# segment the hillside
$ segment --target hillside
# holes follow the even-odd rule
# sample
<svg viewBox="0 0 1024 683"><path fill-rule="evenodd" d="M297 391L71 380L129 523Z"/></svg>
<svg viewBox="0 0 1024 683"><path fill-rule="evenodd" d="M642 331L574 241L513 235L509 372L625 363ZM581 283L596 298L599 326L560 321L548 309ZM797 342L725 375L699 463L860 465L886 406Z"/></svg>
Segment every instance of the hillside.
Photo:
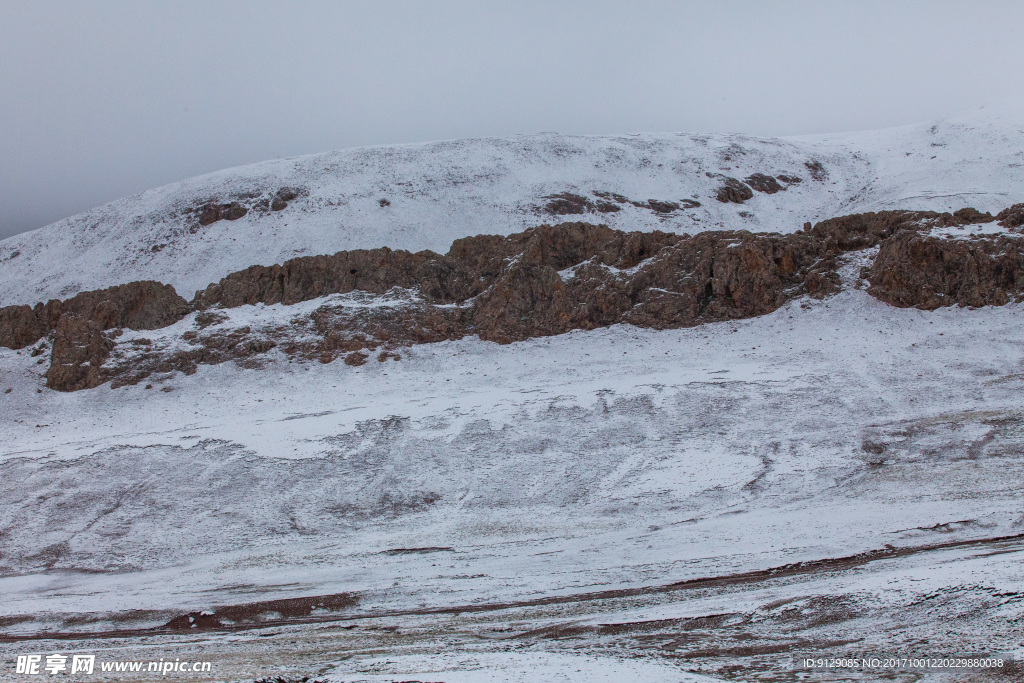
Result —
<svg viewBox="0 0 1024 683"><path fill-rule="evenodd" d="M801 671L803 657L997 656L1006 666L958 671L905 667L884 674L897 681L1016 680L1024 609L1024 540L1019 493L1024 483L1024 204L1024 115L984 110L950 120L890 130L783 140L707 135L539 136L351 150L227 170L144 193L0 243L0 620L0 660L28 652L97 652L98 658L156 660L167 654L216 663L208 682L311 677L326 681L637 680L880 680L879 669Z"/></svg>
<svg viewBox="0 0 1024 683"><path fill-rule="evenodd" d="M584 220L623 230L660 230L687 234L716 229L793 232L804 224L839 215L886 209L952 210L967 206L994 213L1024 197L1024 113L984 109L943 121L880 131L785 139L766 139L735 135L659 134L588 137L549 134L356 149L273 161L213 173L145 192L0 242L0 305L29 304L137 280L154 280L172 285L185 298L229 273L253 265L272 265L296 256L375 248L445 251L456 238L479 234L509 235L547 221ZM741 204L715 199L729 177L742 181L756 174L794 179L764 186ZM245 208L245 214L230 221L231 209L207 213L206 220L222 214L226 217L203 226L203 211L210 205ZM285 209L271 209L282 188L289 199ZM560 202L553 198L566 192L587 200Z"/></svg>

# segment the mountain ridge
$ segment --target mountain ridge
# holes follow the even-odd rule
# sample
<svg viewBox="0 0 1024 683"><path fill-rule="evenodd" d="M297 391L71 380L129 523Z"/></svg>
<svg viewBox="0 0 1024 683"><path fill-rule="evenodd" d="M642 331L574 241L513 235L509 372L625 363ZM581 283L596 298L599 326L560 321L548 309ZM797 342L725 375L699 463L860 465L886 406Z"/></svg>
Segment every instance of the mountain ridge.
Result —
<svg viewBox="0 0 1024 683"><path fill-rule="evenodd" d="M270 265L297 256L385 246L396 249L441 251L457 238L478 234L511 235L560 215L607 224L614 229L690 233L721 228L794 233L804 224L844 214L891 209L950 211L968 205L995 212L1024 197L1022 115L973 115L881 131L776 139L737 135L643 134L612 136L570 136L547 134L362 148L270 161L216 172L144 192L0 242L0 305L27 304L138 280L155 280L171 284L186 297L227 273L256 264ZM732 179L745 187L742 204L718 198ZM580 198L576 206L550 207L565 194ZM768 177L780 187L755 190L757 176ZM602 203L618 210L601 212ZM281 191L295 195L283 201Z"/></svg>

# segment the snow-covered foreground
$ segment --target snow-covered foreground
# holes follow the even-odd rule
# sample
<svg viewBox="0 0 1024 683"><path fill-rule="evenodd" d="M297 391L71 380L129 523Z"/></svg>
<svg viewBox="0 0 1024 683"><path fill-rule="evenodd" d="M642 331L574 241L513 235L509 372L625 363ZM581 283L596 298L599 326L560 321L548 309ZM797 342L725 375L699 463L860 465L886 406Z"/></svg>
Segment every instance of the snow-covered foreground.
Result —
<svg viewBox="0 0 1024 683"><path fill-rule="evenodd" d="M664 332L620 326L501 346L472 339L409 348L400 360L355 367L275 360L260 370L224 364L154 384L63 393L42 390L41 370L28 350L0 352L0 444L1 628L10 636L79 631L83 640L0 645L6 659L29 649L113 648L138 653L169 647L216 655L223 681L287 671L317 671L338 680L572 680L569 669L605 671L610 680L686 680L686 669L721 678L737 665L745 677L782 671L798 654L1010 654L1018 648L1024 586L1021 539L986 541L1023 532L1024 442L1024 306L920 311L887 307L856 288L857 260L844 269L845 291L823 301L797 300L762 318ZM322 622L260 632L89 640L88 632L158 626L178 614L262 599L352 593L359 602ZM892 547L909 551L805 571L667 591L659 587L702 577L720 577ZM230 312L251 323L281 307L242 307ZM486 612L437 613L461 605Z"/></svg>
<svg viewBox="0 0 1024 683"><path fill-rule="evenodd" d="M609 136L535 135L355 149L272 161L216 172L128 197L37 230L0 241L0 306L28 304L146 278L172 284L184 298L231 272L256 264L271 265L296 256L378 247L445 252L454 239L477 234L513 234L543 222L577 219L625 230L659 230L690 233L716 229L794 232L806 222L851 213L897 208L948 211L972 205L982 211L998 211L1024 198L1024 111L989 107L945 120L886 130L784 139L680 133ZM743 204L720 202L714 198L727 177L743 180L755 173L801 179L772 194L757 191ZM202 205L238 201L250 210L244 217L200 226L197 218ZM591 201L585 213L551 216L542 210L551 195L572 192ZM286 186L301 192L283 211L269 210L274 194ZM618 212L599 212L597 193L614 193L629 201L615 202ZM645 204L650 200L682 204L675 211L656 211Z"/></svg>
<svg viewBox="0 0 1024 683"><path fill-rule="evenodd" d="M516 683L530 681L592 681L596 683L610 683L622 681L633 681L637 683L662 683L666 681L681 683L706 683L716 679L690 673L668 665L620 658L554 653L535 653L523 654L500 652L480 654L407 656L360 658L339 667L330 673L327 680L347 683L351 681L388 682L411 676L426 679L443 678L446 683Z"/></svg>

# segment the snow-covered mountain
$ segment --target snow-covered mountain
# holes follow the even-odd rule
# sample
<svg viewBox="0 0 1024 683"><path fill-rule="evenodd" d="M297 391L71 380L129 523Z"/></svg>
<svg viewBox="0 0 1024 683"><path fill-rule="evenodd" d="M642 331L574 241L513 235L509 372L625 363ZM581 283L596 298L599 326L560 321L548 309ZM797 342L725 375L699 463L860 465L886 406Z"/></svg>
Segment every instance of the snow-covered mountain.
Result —
<svg viewBox="0 0 1024 683"><path fill-rule="evenodd" d="M739 135L645 134L599 137L549 134L364 148L272 161L221 171L145 192L0 242L0 305L29 304L140 279L171 283L184 298L233 271L257 264L272 265L296 256L381 247L445 252L454 239L475 234L512 234L543 222L578 218L624 230L661 230L687 234L719 228L793 232L805 224L838 215L895 208L946 211L968 206L994 212L1024 198L1024 113L1010 109L984 109L947 120L879 131L783 139L756 138ZM745 179L754 174L801 179L774 193L758 192L741 204L715 200L725 178ZM201 210L210 203L243 205L247 212L240 218L200 225ZM563 192L590 199L580 213L552 215L543 208ZM613 193L629 201L613 203L618 211L600 212L596 193ZM280 212L270 207L282 187L299 192ZM650 209L648 199L680 206L667 212Z"/></svg>
<svg viewBox="0 0 1024 683"><path fill-rule="evenodd" d="M206 682L311 676L334 682L417 680L880 680L960 680L963 670L914 666L806 669L806 657L984 656L1005 665L970 670L976 681L1016 680L1024 606L1024 538L1020 492L1024 486L1024 265L1023 217L890 215L874 220L824 221L835 216L883 209L1000 211L1024 199L1024 115L988 109L941 122L882 131L782 140L713 135L537 136L354 150L235 168L144 193L0 243L0 305L25 304L149 278L172 285L184 296L248 265L365 247L447 250L453 240L476 234L510 235L544 222L587 221L630 232L779 231L787 236L711 235L642 239L589 227L531 232L493 269L478 252L423 257L413 285L321 289L323 278L289 301L270 285L287 280L280 270L253 271L191 305L170 296L175 315L145 328L81 319L81 309L110 315L109 300L61 313L78 321L20 349L0 348L0 667L13 671L19 653L92 652L101 660L160 660L173 644L175 657L215 662ZM562 321L591 284L620 298L583 298L586 306L636 299L647 308L618 324L553 328L492 343L472 334L518 300L514 285L534 276L565 305L544 314ZM153 362L143 377L64 392L47 389L46 359L96 346L111 363ZM375 361L339 329L390 321L414 329ZM422 282L467 263L491 280L462 279L468 302L429 295ZM474 305L483 312L463 336L428 337L421 326ZM666 318L691 285L703 298L690 318ZM318 353L289 350L310 339Z"/></svg>

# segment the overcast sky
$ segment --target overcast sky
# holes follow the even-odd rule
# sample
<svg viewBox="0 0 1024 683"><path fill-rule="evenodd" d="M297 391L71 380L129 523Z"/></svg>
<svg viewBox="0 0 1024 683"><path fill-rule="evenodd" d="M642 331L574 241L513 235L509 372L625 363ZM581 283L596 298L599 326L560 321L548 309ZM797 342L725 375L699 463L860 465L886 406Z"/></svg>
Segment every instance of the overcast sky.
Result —
<svg viewBox="0 0 1024 683"><path fill-rule="evenodd" d="M1023 2L878 2L652 1L366 2L88 1L0 0L0 237L31 229L117 198L208 171L273 158L363 145L551 131L591 134L645 131L728 131L764 135L784 135L882 127L937 118L1024 92L1020 31L1024 21Z"/></svg>

